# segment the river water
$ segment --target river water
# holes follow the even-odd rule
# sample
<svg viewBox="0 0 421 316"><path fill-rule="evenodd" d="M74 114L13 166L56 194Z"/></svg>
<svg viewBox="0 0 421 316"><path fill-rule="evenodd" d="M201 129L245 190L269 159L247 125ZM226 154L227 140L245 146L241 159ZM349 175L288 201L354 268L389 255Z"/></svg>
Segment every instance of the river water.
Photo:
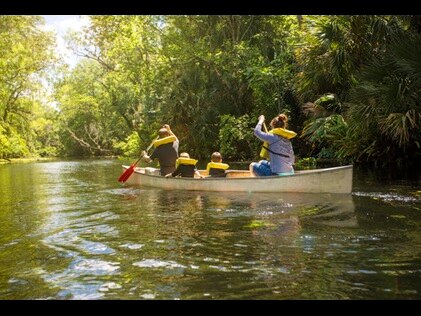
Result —
<svg viewBox="0 0 421 316"><path fill-rule="evenodd" d="M354 170L353 194L347 195L311 194L260 194L170 191L122 185L116 181L122 171L117 160L76 160L22 164L0 165L0 299L126 299L131 300L172 299L259 299L421 299L421 188L418 181L382 184L362 171Z"/></svg>

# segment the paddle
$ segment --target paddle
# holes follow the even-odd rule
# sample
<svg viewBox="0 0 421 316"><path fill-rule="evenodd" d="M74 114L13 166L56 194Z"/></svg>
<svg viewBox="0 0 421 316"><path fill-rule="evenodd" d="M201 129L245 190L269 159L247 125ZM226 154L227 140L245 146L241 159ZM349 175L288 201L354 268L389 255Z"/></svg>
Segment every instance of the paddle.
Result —
<svg viewBox="0 0 421 316"><path fill-rule="evenodd" d="M266 133L268 133L267 127L265 123L266 122L263 122L263 126Z"/></svg>
<svg viewBox="0 0 421 316"><path fill-rule="evenodd" d="M142 153L142 154L138 160L134 163L126 170L124 172L118 179L119 182L122 183L126 182L131 175L133 174L134 170L135 167L140 160L144 157L143 152ZM155 138L146 150L145 152L147 153L153 145L155 141L159 138L159 136Z"/></svg>

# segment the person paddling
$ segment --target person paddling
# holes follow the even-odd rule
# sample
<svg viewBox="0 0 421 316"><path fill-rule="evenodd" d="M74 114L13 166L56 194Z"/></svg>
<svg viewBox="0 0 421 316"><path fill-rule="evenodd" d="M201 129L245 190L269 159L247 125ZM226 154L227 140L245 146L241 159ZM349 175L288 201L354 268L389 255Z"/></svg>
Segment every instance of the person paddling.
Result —
<svg viewBox="0 0 421 316"><path fill-rule="evenodd" d="M176 167L176 161L178 157L179 141L175 134L171 130L169 125L165 124L158 132L159 138L155 141L153 145L155 149L149 157L145 151L142 152L143 158L147 163L151 163L154 159L158 159L160 167L160 174L164 176L175 171Z"/></svg>
<svg viewBox="0 0 421 316"><path fill-rule="evenodd" d="M288 175L294 175L294 170L293 165L295 161L294 153L290 139L291 139L297 135L294 131L287 130L288 118L285 114L280 114L271 120L270 125L272 129L268 132L263 132L262 129L265 119L264 115L259 116L257 125L254 130L254 135L263 141L264 143L260 156L264 159L256 163L256 162L251 163L249 167L251 174L255 176Z"/></svg>

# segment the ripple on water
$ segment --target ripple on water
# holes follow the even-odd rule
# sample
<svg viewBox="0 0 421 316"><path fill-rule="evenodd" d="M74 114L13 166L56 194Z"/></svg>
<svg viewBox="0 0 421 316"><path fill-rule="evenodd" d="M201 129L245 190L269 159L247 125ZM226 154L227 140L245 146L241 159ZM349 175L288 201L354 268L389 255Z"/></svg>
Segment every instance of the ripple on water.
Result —
<svg viewBox="0 0 421 316"><path fill-rule="evenodd" d="M203 259L203 261L208 262L219 262L219 259L216 258L206 257Z"/></svg>
<svg viewBox="0 0 421 316"><path fill-rule="evenodd" d="M155 295L150 293L145 293L147 294L143 294L139 296L145 299L154 299L156 296Z"/></svg>
<svg viewBox="0 0 421 316"><path fill-rule="evenodd" d="M369 197L373 198L374 199L380 199L384 201L390 202L390 201L411 202L421 202L421 198L413 196L408 196L395 193L391 193L371 192L353 192L352 194L356 196Z"/></svg>
<svg viewBox="0 0 421 316"><path fill-rule="evenodd" d="M247 248L248 246L244 244L236 243L232 245L236 246L235 247Z"/></svg>
<svg viewBox="0 0 421 316"><path fill-rule="evenodd" d="M102 243L98 242L94 242L90 241L82 240L79 244L83 252L90 254L110 254L115 252L113 249Z"/></svg>
<svg viewBox="0 0 421 316"><path fill-rule="evenodd" d="M0 186L10 192L5 196L0 194L0 207L3 211L1 234L3 238L0 248L4 284L0 289L4 298L33 299L164 299L181 297L185 299L282 299L286 298L307 299L372 299L417 298L421 297L417 287L421 269L419 262L420 231L408 226L413 223L419 226L420 216L414 209L409 212L406 206L421 202L421 194L416 195L407 190L393 191L388 188L366 186L366 190L379 192L358 192L346 198L315 194L257 194L193 192L176 192L119 185L116 180L121 173L120 164L116 167L94 169L90 161L83 162L54 164L48 172L37 172L50 164L39 165L30 173L17 174L21 167L16 168L2 183L10 183L10 187ZM242 226L255 220L261 220L276 225L265 229L244 230Z"/></svg>
<svg viewBox="0 0 421 316"><path fill-rule="evenodd" d="M95 242L83 239L78 235L77 231L73 230L66 230L56 234L48 236L43 240L46 245L61 252L63 251L73 253L74 254L77 249L79 253L92 254L96 255L101 254L110 254L116 252L105 244L100 242Z"/></svg>
<svg viewBox="0 0 421 316"><path fill-rule="evenodd" d="M228 272L233 271L223 266L211 265L207 266L210 268L211 268L224 272Z"/></svg>
<svg viewBox="0 0 421 316"><path fill-rule="evenodd" d="M101 284L93 283L94 284L84 283L86 284L74 283L76 284L71 284L62 290L58 293L58 297L62 299L85 300L96 300L104 298L104 294L100 292Z"/></svg>
<svg viewBox="0 0 421 316"><path fill-rule="evenodd" d="M137 262L133 263L134 266L136 266L144 268L159 268L163 267L168 268L185 268L187 267L174 261L164 261L153 259L147 259Z"/></svg>
<svg viewBox="0 0 421 316"><path fill-rule="evenodd" d="M377 272L372 270L368 270L361 269L357 270L349 270L345 273L350 274L377 274Z"/></svg>
<svg viewBox="0 0 421 316"><path fill-rule="evenodd" d="M110 262L101 260L91 259L82 259L78 258L72 262L69 268L74 271L81 275L108 275L117 273L119 269L119 262Z"/></svg>
<svg viewBox="0 0 421 316"><path fill-rule="evenodd" d="M122 287L120 284L109 281L105 282L100 280L98 277L106 277L117 274L120 267L118 262L110 262L101 260L87 259L79 257L73 260L67 268L57 273L49 273L45 272L40 275L45 281L55 287L61 288L57 295L61 299L68 299L85 300L100 299L104 297L103 293L113 289L118 289Z"/></svg>
<svg viewBox="0 0 421 316"><path fill-rule="evenodd" d="M125 243L127 244L123 244L118 247L130 249L135 250L140 249L145 245L140 244L130 243Z"/></svg>
<svg viewBox="0 0 421 316"><path fill-rule="evenodd" d="M119 289L123 287L119 284L114 282L107 282L103 284L102 284L100 288L99 289L100 292L108 292L110 290L115 289Z"/></svg>
<svg viewBox="0 0 421 316"><path fill-rule="evenodd" d="M88 216L85 215L87 214L83 214L83 216L81 219L85 222L91 221L98 222L96 221L100 220L100 222L104 221L105 219L106 221L119 219L119 215L115 214L114 212L108 211L99 211L101 212L96 212L91 214Z"/></svg>

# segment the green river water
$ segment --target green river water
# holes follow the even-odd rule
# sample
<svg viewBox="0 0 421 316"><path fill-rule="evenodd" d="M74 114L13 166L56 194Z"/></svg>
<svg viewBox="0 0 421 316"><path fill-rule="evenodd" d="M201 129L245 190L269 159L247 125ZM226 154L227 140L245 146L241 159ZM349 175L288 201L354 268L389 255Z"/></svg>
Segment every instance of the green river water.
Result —
<svg viewBox="0 0 421 316"><path fill-rule="evenodd" d="M120 162L116 160L74 160L0 165L0 300L65 299L189 300L226 299L280 300L285 299L421 299L421 188L418 182L401 181L384 185L360 170L354 170L353 193L348 195L314 194L260 194L172 191L122 185L116 181L122 171Z"/></svg>

